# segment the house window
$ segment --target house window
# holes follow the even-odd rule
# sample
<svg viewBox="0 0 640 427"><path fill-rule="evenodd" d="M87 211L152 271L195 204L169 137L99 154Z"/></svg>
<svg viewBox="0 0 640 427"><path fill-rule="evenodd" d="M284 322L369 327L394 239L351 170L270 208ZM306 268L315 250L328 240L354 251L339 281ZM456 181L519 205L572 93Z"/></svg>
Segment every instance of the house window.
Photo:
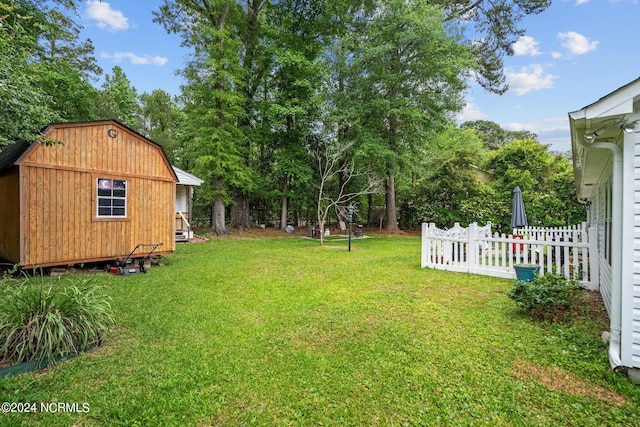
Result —
<svg viewBox="0 0 640 427"><path fill-rule="evenodd" d="M127 213L127 181L123 180L97 178L97 217L126 217Z"/></svg>

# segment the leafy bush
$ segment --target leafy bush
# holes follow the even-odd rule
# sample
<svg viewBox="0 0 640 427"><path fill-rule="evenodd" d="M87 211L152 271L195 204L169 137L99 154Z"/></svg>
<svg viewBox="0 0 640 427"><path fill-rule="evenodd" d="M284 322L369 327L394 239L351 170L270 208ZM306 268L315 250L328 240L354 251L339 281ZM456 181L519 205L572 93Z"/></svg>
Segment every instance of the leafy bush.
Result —
<svg viewBox="0 0 640 427"><path fill-rule="evenodd" d="M581 295L583 288L574 280L567 280L563 276L549 273L541 276L537 276L533 282L516 281L514 287L507 295L528 312L531 317L540 320L551 320L556 321L563 320L565 314L572 304L578 300Z"/></svg>
<svg viewBox="0 0 640 427"><path fill-rule="evenodd" d="M0 360L16 363L47 358L54 363L56 356L62 356L82 350L89 345L98 343L102 336L114 321L109 297L102 293L102 288L94 283L94 278L66 275L53 280L43 279L24 279L18 284L4 279L1 284L0 315Z"/></svg>

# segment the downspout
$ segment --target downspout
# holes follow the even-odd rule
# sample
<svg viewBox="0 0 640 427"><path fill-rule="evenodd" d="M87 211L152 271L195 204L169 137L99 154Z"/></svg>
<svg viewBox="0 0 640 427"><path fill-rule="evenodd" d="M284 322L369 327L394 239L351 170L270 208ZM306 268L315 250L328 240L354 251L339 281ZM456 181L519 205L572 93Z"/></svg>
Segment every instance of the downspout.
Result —
<svg viewBox="0 0 640 427"><path fill-rule="evenodd" d="M613 371L622 366L621 355L622 278L622 223L623 219L622 210L623 182L623 150L617 144L609 142L601 142L587 143L576 137L576 142L582 147L588 150L593 149L608 149L613 153L612 208L612 232L611 241L612 275L611 298L610 325L609 359Z"/></svg>

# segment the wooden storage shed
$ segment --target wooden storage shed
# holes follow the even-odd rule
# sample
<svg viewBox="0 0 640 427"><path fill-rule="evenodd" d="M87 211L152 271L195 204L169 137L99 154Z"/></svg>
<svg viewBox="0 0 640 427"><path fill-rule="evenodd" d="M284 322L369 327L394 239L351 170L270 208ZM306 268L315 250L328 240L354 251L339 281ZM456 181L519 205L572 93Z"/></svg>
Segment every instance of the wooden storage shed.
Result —
<svg viewBox="0 0 640 427"><path fill-rule="evenodd" d="M154 253L169 253L175 249L175 206L177 177L162 148L157 144L116 121L110 120L80 123L52 124L43 131L43 135L63 143L45 145L37 142L30 144L19 141L0 152L0 258L23 267L65 265L104 261L125 257L140 243L148 244L163 243Z"/></svg>

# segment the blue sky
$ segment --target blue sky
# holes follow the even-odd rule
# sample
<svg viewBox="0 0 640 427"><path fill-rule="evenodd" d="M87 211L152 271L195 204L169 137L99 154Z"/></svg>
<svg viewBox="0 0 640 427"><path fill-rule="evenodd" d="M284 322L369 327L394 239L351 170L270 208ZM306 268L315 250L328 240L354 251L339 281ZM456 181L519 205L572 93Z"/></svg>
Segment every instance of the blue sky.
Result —
<svg viewBox="0 0 640 427"><path fill-rule="evenodd" d="M505 57L505 72L510 91L500 96L487 93L473 82L466 95L467 106L458 117L460 121L481 119L493 121L510 130L528 130L538 134L540 141L559 151L570 151L569 127L567 113L580 109L640 76L640 5L638 0L554 0L549 8L541 14L526 17L521 23L527 34L514 46L515 56ZM152 22L152 11L159 9L162 0L87 0L81 9L81 22L84 26L83 35L92 39L100 65L108 75L115 64L120 66L139 93L161 88L172 94L178 94L181 80L175 73L183 65L187 52L180 47L180 38L175 35L168 35L161 26Z"/></svg>
<svg viewBox="0 0 640 427"><path fill-rule="evenodd" d="M514 46L515 56L505 58L505 72L510 88L509 92L501 96L489 94L473 83L466 96L467 106L461 115L460 120L491 120L510 130L529 130L538 134L540 141L559 151L570 151L570 137L567 113L581 109L640 76L640 33L640 5L637 0L554 0L551 6L541 14L529 16L523 20L522 25L527 34Z"/></svg>
<svg viewBox="0 0 640 427"><path fill-rule="evenodd" d="M181 79L175 72L182 68L188 51L180 46L180 36L167 34L162 26L153 22L152 12L157 11L163 2L159 0L87 0L81 5L79 23L84 27L82 37L91 39L95 48L95 55L104 72L111 75L114 66L120 66L139 94L157 89L162 89L174 95L180 92Z"/></svg>

